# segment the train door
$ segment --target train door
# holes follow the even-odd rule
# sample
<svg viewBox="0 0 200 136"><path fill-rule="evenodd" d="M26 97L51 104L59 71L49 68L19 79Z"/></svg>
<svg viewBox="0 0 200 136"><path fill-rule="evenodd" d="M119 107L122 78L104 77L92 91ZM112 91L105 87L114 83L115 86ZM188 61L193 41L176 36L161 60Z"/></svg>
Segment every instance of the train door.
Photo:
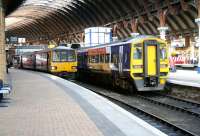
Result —
<svg viewBox="0 0 200 136"><path fill-rule="evenodd" d="M123 46L123 60L122 58L123 71L129 71L130 69L130 54L131 48L130 44L127 44Z"/></svg>
<svg viewBox="0 0 200 136"><path fill-rule="evenodd" d="M47 71L51 71L49 70L50 66L50 58L51 60L50 55L51 52L47 52L47 63L46 67Z"/></svg>
<svg viewBox="0 0 200 136"><path fill-rule="evenodd" d="M35 71L36 67L36 56L34 52L33 56L32 61L33 59L33 68Z"/></svg>
<svg viewBox="0 0 200 136"><path fill-rule="evenodd" d="M111 69L116 72L119 71L119 46L115 46L111 47L111 62L112 64Z"/></svg>
<svg viewBox="0 0 200 136"><path fill-rule="evenodd" d="M112 66L112 70L113 70L119 73L119 74L123 73L123 45L119 46L115 46L111 47L111 61L113 65Z"/></svg>
<svg viewBox="0 0 200 136"><path fill-rule="evenodd" d="M156 74L156 46L154 45L149 45L147 48L147 57L148 55L147 63L148 61L147 68L147 72L148 74L146 75L151 76L155 76Z"/></svg>
<svg viewBox="0 0 200 136"><path fill-rule="evenodd" d="M118 70L121 75L123 72L123 64L122 66L123 62L123 46L120 46L119 49L119 54L118 58L119 56L118 66Z"/></svg>
<svg viewBox="0 0 200 136"><path fill-rule="evenodd" d="M145 41L144 44L144 59L143 57L144 61L143 60L144 64L144 86L149 87L153 87L158 85L160 70L158 69L160 69L159 54L160 56L159 51L159 47L157 43L157 41L151 40L153 41L149 40L151 41Z"/></svg>

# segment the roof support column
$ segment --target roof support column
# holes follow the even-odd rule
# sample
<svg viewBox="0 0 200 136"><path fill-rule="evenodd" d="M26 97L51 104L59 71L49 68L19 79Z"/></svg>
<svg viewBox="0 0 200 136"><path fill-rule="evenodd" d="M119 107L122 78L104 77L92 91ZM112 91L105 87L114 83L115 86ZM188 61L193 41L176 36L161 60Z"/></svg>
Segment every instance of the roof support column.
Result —
<svg viewBox="0 0 200 136"><path fill-rule="evenodd" d="M138 35L139 35L137 28L138 30L138 19L132 18L131 23L131 29L132 31L131 36L134 37Z"/></svg>
<svg viewBox="0 0 200 136"><path fill-rule="evenodd" d="M166 25L166 16L167 10L162 10L162 9L158 11L160 24L160 27L158 27L158 30L160 34L160 38L164 40L166 40L166 33L168 30L169 29ZM170 47L172 46L170 44L168 47L168 53L171 57L171 53L173 52L174 48Z"/></svg>
<svg viewBox="0 0 200 136"><path fill-rule="evenodd" d="M5 49L5 21L4 12L3 5L2 1L4 0L0 0L0 87L1 89L1 85L2 81L5 82L6 70L6 64Z"/></svg>
<svg viewBox="0 0 200 136"><path fill-rule="evenodd" d="M199 18L195 19L196 24L197 22L199 32L197 44L199 49L198 54L198 73L200 73L200 0L197 0L198 13L198 17Z"/></svg>
<svg viewBox="0 0 200 136"><path fill-rule="evenodd" d="M166 10L164 11L165 10L161 10L160 12L159 10L159 15L160 27L158 27L158 29L160 33L160 38L164 40L166 40L166 32L168 29L168 27L166 25Z"/></svg>
<svg viewBox="0 0 200 136"><path fill-rule="evenodd" d="M113 28L113 32L112 41L117 41L118 40L117 33L118 29L118 25L116 23Z"/></svg>

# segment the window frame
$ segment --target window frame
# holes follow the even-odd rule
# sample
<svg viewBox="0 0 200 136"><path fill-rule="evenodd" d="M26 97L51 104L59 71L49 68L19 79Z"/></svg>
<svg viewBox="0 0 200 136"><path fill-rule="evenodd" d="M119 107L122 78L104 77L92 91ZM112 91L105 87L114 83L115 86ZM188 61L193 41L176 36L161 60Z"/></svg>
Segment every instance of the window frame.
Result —
<svg viewBox="0 0 200 136"><path fill-rule="evenodd" d="M75 50L53 50L52 53L52 62L57 62L55 63L61 62L59 63L66 62L73 62L77 61L76 53ZM65 61L61 61L61 56L62 52L65 52L66 56L66 60ZM73 53L74 59L69 61L69 53L67 52L72 51ZM54 55L55 53L59 53L58 60L56 60L54 59Z"/></svg>
<svg viewBox="0 0 200 136"><path fill-rule="evenodd" d="M133 48L134 46L133 51L133 59L136 60L142 60L143 56L143 44L141 43L136 43L138 44L134 44ZM140 49L139 48L140 52L140 56L138 56L138 50L137 53L137 58L135 58L135 55L136 51L139 47Z"/></svg>

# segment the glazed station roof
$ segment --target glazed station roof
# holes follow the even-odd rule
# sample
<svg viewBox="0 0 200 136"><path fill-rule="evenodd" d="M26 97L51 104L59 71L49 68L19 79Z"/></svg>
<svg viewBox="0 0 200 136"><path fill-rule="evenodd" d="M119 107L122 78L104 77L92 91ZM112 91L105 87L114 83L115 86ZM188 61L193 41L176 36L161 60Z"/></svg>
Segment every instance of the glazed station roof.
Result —
<svg viewBox="0 0 200 136"><path fill-rule="evenodd" d="M18 35L34 39L51 39L57 36L66 35L73 33L77 33L83 31L84 28L94 26L102 26L104 25L112 27L116 23L124 20L128 22L132 18L138 18L139 22L138 27L138 32L142 34L159 34L157 29L160 25L158 13L157 11L161 9L169 9L174 12L169 13L166 19L166 23L171 33L189 33L195 31L196 25L194 21L197 16L198 11L194 0L25 0L23 4L14 12L8 15L6 19L6 29L8 34L13 35ZM118 32L119 37L123 38L128 36L131 32L131 27L126 28L122 29Z"/></svg>

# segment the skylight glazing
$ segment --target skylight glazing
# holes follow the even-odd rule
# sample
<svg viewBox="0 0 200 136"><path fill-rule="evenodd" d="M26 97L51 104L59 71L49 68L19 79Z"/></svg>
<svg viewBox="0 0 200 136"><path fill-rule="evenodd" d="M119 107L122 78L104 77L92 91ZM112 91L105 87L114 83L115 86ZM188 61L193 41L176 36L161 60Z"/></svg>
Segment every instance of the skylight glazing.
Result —
<svg viewBox="0 0 200 136"><path fill-rule="evenodd" d="M71 3L76 1L74 0L26 0L22 5L22 6L17 9L19 10L17 10L8 16L6 20L6 25L7 29L11 28L14 26L18 26L16 25L21 24L17 22L25 21L23 22L27 23L25 22L30 23L30 18L34 19L44 17L49 15L50 13L55 12L59 9L59 10L65 12L69 12L64 10L64 7L68 9L70 9L69 5L72 6L74 5ZM12 20L13 21L8 21L8 20ZM13 19L8 19L11 18ZM81 1L83 0L79 0ZM14 19L15 18L17 19Z"/></svg>

